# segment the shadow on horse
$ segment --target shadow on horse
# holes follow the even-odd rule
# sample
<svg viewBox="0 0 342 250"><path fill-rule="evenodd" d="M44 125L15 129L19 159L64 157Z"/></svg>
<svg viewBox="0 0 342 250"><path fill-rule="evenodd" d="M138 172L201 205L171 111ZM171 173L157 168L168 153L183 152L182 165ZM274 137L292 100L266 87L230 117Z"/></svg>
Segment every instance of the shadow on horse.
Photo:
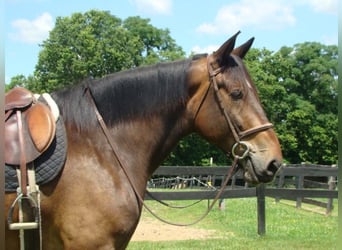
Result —
<svg viewBox="0 0 342 250"><path fill-rule="evenodd" d="M124 249L128 244L138 223L142 208L142 201L138 197L144 197L147 182L153 173L182 138L191 133L197 133L226 153L231 153L237 160L238 166L244 173L245 180L252 183L264 183L272 180L281 165L282 157L280 146L275 133L265 114L259 100L256 88L242 60L252 45L253 38L235 49L237 33L229 39L215 52L209 55L200 55L188 59L141 67L109 75L101 79L87 80L73 87L51 93L60 110L66 130L67 138L67 154L63 170L55 179L40 187L42 243L44 249ZM6 249L19 249L18 231L9 230L6 225ZM16 193L5 193L5 212L16 197ZM105 124L103 128L101 121Z"/></svg>

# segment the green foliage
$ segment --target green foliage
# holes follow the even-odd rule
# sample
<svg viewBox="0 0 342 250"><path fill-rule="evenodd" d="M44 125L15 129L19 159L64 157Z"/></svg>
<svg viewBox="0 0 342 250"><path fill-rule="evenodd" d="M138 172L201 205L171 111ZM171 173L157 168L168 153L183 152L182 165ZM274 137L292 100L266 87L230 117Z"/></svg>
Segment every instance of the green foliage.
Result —
<svg viewBox="0 0 342 250"><path fill-rule="evenodd" d="M35 75L38 81L34 88L35 91L44 91L49 92L61 88L72 85L88 77L95 78L99 78L108 74L146 64L154 63L159 61L174 60L184 57L185 54L181 48L175 44L175 41L171 38L169 30L159 29L152 26L149 19L143 19L139 17L130 17L123 21L107 12L103 11L92 10L85 13L75 13L70 17L58 17L54 28L50 33L49 38L42 43L42 49L39 55L38 63L36 66Z"/></svg>
<svg viewBox="0 0 342 250"><path fill-rule="evenodd" d="M212 157L213 165L228 165L227 159L228 160L224 153L220 151L217 147L213 146L196 134L191 134L179 142L175 149L171 153L168 157L163 163L163 165L170 166L208 166L211 164L210 160Z"/></svg>
<svg viewBox="0 0 342 250"><path fill-rule="evenodd" d="M11 79L10 83L5 85L5 92L6 92L15 87L22 87L26 88L31 89L32 87L35 83L36 79L32 76L25 77L24 75L20 74L15 76Z"/></svg>
<svg viewBox="0 0 342 250"><path fill-rule="evenodd" d="M265 49L261 50L253 49L247 54L246 61L252 77L257 85L262 103L269 118L275 125L283 150L285 161L292 163L307 162L323 164L335 164L337 160L337 46L328 46L313 42L308 42L301 44L297 44L293 48L283 47L275 54Z"/></svg>
<svg viewBox="0 0 342 250"><path fill-rule="evenodd" d="M137 58L141 58L140 62L136 63L135 67L136 66L143 64L145 65L152 64L163 61L173 61L177 59L183 58L185 55L181 47L176 44L174 39L170 35L170 31L167 29L158 29L149 24L150 20L148 19L143 19L137 16L135 17L128 17L123 23L123 27L129 31L132 35L138 38L143 44L139 51Z"/></svg>

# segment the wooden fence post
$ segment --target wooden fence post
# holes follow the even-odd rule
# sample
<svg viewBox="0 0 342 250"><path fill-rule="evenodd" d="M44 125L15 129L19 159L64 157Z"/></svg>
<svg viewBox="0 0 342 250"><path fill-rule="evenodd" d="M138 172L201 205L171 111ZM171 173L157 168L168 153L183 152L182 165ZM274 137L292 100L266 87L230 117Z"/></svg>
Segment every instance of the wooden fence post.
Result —
<svg viewBox="0 0 342 250"><path fill-rule="evenodd" d="M296 189L303 189L304 185L304 176L302 175L300 175L296 177ZM303 197L297 197L296 202L296 208L301 208L302 203L303 199Z"/></svg>
<svg viewBox="0 0 342 250"><path fill-rule="evenodd" d="M279 188L283 188L285 181L284 171L282 170L280 174L279 175L278 183L277 187ZM279 197L281 196L276 196L275 198L275 202L279 202L281 198Z"/></svg>
<svg viewBox="0 0 342 250"><path fill-rule="evenodd" d="M261 236L265 235L266 231L265 204L265 184L261 184L256 187L257 201L257 210L258 228L258 234Z"/></svg>
<svg viewBox="0 0 342 250"><path fill-rule="evenodd" d="M330 176L328 180L328 189L331 190L335 190L336 186L336 176ZM326 215L329 215L333 209L333 198L328 198L326 210ZM336 165L333 165L331 166L336 168Z"/></svg>

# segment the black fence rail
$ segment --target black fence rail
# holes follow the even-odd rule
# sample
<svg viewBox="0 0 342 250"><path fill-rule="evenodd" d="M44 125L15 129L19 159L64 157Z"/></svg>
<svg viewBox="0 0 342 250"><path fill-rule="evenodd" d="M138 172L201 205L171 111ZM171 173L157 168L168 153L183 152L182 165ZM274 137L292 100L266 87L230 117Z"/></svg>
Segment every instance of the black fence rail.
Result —
<svg viewBox="0 0 342 250"><path fill-rule="evenodd" d="M274 197L278 202L282 199L295 200L297 208L300 208L303 202L327 208L325 213L329 214L333 208L333 200L338 198L337 184L338 168L334 166L299 164L291 164L283 167L278 173L273 183L267 185L263 184L256 187L251 187L243 181L243 177L241 171L235 174L220 198L225 199L253 197L257 197L258 231L258 235L264 235L266 231L265 204L265 196ZM152 196L146 195L145 199L152 199L151 197L161 200L198 200L207 199L209 200L214 198L222 182L225 178L229 171L230 167L206 167L184 166L170 167L172 166L162 166L157 169L148 183L148 188ZM163 188L162 191L153 191L153 188ZM180 191L170 190L170 189L187 189ZM327 199L327 202L322 202L322 198Z"/></svg>
<svg viewBox="0 0 342 250"><path fill-rule="evenodd" d="M296 200L296 207L300 208L303 203L311 204L326 208L326 214L329 214L333 208L333 199L338 197L336 189L337 185L337 181L338 169L336 165L329 166L321 165L304 165L290 165L284 168L278 175L276 180L278 193L279 191L283 196L276 196L274 192L267 195L276 198L278 202L281 198L291 200ZM327 202L311 199L313 198L327 198ZM284 190L290 190L288 188L294 186L296 190L285 191L281 191L284 187L288 187Z"/></svg>

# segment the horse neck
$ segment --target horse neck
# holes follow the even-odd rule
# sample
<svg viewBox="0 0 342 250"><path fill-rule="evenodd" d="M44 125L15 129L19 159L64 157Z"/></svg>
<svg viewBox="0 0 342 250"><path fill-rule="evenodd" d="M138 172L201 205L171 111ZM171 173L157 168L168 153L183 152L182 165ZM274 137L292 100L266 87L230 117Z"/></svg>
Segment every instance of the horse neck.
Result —
<svg viewBox="0 0 342 250"><path fill-rule="evenodd" d="M132 71L132 75L124 72L117 75L109 76L102 80L97 80L97 83L90 82L72 89L53 94L57 99L71 138L78 141L79 145L88 145L87 147L93 147L109 161L113 161L113 153L96 118L94 107L88 96L84 94L84 88L90 86L99 112L103 117L110 132L110 136L116 147L116 154L121 158L125 168L132 173L136 173L139 167L139 179L146 184L147 179L162 162L179 140L190 132L191 123L186 118L186 103L188 95L188 89L184 72L187 65L183 63L167 64L145 70L139 70L139 79L136 72ZM172 68L173 72L166 72L168 68Z"/></svg>
<svg viewBox="0 0 342 250"><path fill-rule="evenodd" d="M131 166L142 165L146 168L148 175L152 173L169 153L182 136L186 135L189 131L190 124L186 118L186 103L189 95L188 91L186 71L190 64L189 60L160 64L119 73L108 77L98 84L94 92L95 98L104 100L98 106L100 113L104 115L104 119L111 128L111 133L117 143L125 155L131 155L129 161Z"/></svg>
<svg viewBox="0 0 342 250"><path fill-rule="evenodd" d="M161 114L149 117L149 119L140 119L126 123L118 124L110 129L113 140L116 142L118 149L120 155L126 156L125 162L133 171L137 168L145 173L144 176L148 179L154 171L161 165L163 161L179 141L179 140L190 132L191 123L185 119L181 113L184 111L180 111L180 113L165 114Z"/></svg>

